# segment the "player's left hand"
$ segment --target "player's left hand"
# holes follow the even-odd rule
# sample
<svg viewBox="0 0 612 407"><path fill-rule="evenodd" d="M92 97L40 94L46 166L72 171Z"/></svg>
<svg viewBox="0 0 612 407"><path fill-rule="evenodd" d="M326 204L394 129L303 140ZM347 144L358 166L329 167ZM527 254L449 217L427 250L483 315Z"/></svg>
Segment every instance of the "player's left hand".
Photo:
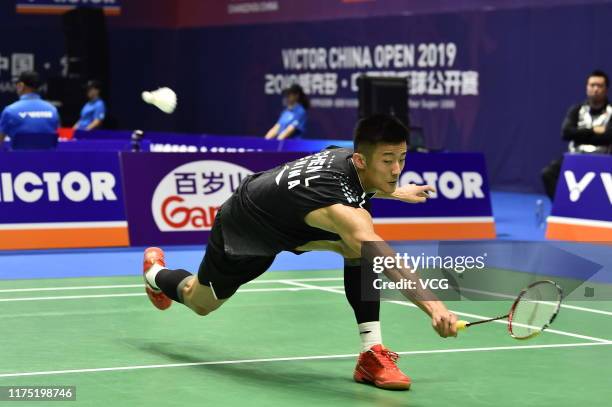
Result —
<svg viewBox="0 0 612 407"><path fill-rule="evenodd" d="M397 188L392 194L393 197L404 202L413 203L421 203L425 202L429 197L429 192L435 192L435 188L431 186L427 185L420 186L413 184L409 184Z"/></svg>

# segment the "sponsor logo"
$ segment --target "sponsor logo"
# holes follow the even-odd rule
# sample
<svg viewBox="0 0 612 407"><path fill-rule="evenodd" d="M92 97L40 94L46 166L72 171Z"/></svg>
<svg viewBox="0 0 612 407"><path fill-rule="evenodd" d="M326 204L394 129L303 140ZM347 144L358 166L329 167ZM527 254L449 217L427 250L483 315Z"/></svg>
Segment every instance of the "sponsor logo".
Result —
<svg viewBox="0 0 612 407"><path fill-rule="evenodd" d="M201 160L179 166L166 175L159 183L155 190L151 204L153 217L157 226L160 231L206 231L211 229L216 215L220 207L238 187L241 181L253 172L241 166L228 162L212 160Z"/></svg>
<svg viewBox="0 0 612 407"><path fill-rule="evenodd" d="M30 119L47 118L53 118L53 113L50 111L31 111L29 112L19 112L18 115L23 119L27 117L32 118Z"/></svg>
<svg viewBox="0 0 612 407"><path fill-rule="evenodd" d="M586 173L580 180L577 180L573 171L568 170L563 173L569 192L569 200L572 202L576 202L580 199L581 195L596 177L596 173L591 171ZM599 177L607 194L610 204L612 204L612 173L601 172Z"/></svg>
<svg viewBox="0 0 612 407"><path fill-rule="evenodd" d="M44 172L40 174L28 171L15 174L7 172L0 173L0 202L13 202L20 201L28 203L38 202L42 199L52 202L67 201L82 202L90 198L94 201L117 201L117 196L115 192L116 180L112 173L103 171L99 172L84 173L77 171L73 171L63 174L59 172Z"/></svg>
<svg viewBox="0 0 612 407"><path fill-rule="evenodd" d="M483 199L485 196L483 189L484 180L481 174L477 172L469 171L458 173L451 171L446 171L439 174L436 172L427 172L419 173L412 171L407 171L399 178L399 185L416 184L426 184L435 187L437 192L430 193L430 198L434 199L440 196L452 200L460 198L473 199Z"/></svg>

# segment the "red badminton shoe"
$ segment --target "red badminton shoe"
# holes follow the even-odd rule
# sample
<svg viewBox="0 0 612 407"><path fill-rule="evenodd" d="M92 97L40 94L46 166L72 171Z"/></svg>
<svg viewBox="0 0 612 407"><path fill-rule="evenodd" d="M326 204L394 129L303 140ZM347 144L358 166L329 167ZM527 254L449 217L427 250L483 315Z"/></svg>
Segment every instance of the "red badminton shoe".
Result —
<svg viewBox="0 0 612 407"><path fill-rule="evenodd" d="M168 308L172 305L172 300L163 293L162 291L151 286L148 281L144 277L145 285L145 290L150 300L155 307L161 310L164 310ZM155 247L149 247L144 251L143 266L143 278L149 269L156 263L165 267L164 253L162 249Z"/></svg>
<svg viewBox="0 0 612 407"><path fill-rule="evenodd" d="M360 353L354 373L354 381L362 383L370 383L379 388L395 390L409 390L411 383L411 379L407 376L397 367L396 362L399 358L398 354L390 351L382 345L378 344L371 347L368 351Z"/></svg>

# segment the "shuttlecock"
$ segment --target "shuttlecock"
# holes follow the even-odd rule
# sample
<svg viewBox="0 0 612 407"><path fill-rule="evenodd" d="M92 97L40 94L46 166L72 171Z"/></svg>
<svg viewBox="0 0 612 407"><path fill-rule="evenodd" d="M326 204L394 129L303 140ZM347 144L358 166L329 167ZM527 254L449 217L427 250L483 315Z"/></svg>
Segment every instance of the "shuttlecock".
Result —
<svg viewBox="0 0 612 407"><path fill-rule="evenodd" d="M142 99L147 103L151 104L155 106L164 112L168 114L172 113L175 110L177 102L177 97L175 92L171 89L167 87L163 87L153 91L148 91L142 92Z"/></svg>

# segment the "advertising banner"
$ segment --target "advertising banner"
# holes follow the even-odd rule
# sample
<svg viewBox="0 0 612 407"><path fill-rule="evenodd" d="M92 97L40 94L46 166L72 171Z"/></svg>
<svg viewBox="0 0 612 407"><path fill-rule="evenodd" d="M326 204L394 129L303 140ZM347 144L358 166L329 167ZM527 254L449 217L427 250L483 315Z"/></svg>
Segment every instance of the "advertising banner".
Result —
<svg viewBox="0 0 612 407"><path fill-rule="evenodd" d="M590 155L566 154L564 157L551 214L547 220L547 230L546 237L550 239L586 241L612 241L612 156L602 155Z"/></svg>
<svg viewBox="0 0 612 407"><path fill-rule="evenodd" d="M118 152L11 152L0 154L0 249L24 249L80 247L125 246L129 245Z"/></svg>
<svg viewBox="0 0 612 407"><path fill-rule="evenodd" d="M373 213L376 230L387 239L400 240L431 239L482 239L495 237L495 226L492 212L489 185L484 157L478 153L409 153L406 158L406 165L399 181L400 186L410 184L427 184L436 188L436 192L431 194L426 204L405 204L378 198L373 206Z"/></svg>
<svg viewBox="0 0 612 407"><path fill-rule="evenodd" d="M130 229L130 241L132 245L141 246L160 244L202 244L206 243L216 213L221 205L236 189L241 180L252 173L266 170L305 155L298 153L267 153L183 154L123 153L122 158L127 213ZM495 238L494 220L492 216L487 178L482 154L408 154L406 171L402 174L400 184L412 183L433 185L438 190L426 204L420 205L377 199L373 203L375 228L385 239L474 238Z"/></svg>
<svg viewBox="0 0 612 407"><path fill-rule="evenodd" d="M288 153L248 153L208 154L170 153L166 154L144 153L123 153L122 158L122 165L126 195L126 208L130 229L130 241L133 246L161 244L205 244L212 226L215 214L221 205L236 189L242 179L255 172L263 171L304 155Z"/></svg>

